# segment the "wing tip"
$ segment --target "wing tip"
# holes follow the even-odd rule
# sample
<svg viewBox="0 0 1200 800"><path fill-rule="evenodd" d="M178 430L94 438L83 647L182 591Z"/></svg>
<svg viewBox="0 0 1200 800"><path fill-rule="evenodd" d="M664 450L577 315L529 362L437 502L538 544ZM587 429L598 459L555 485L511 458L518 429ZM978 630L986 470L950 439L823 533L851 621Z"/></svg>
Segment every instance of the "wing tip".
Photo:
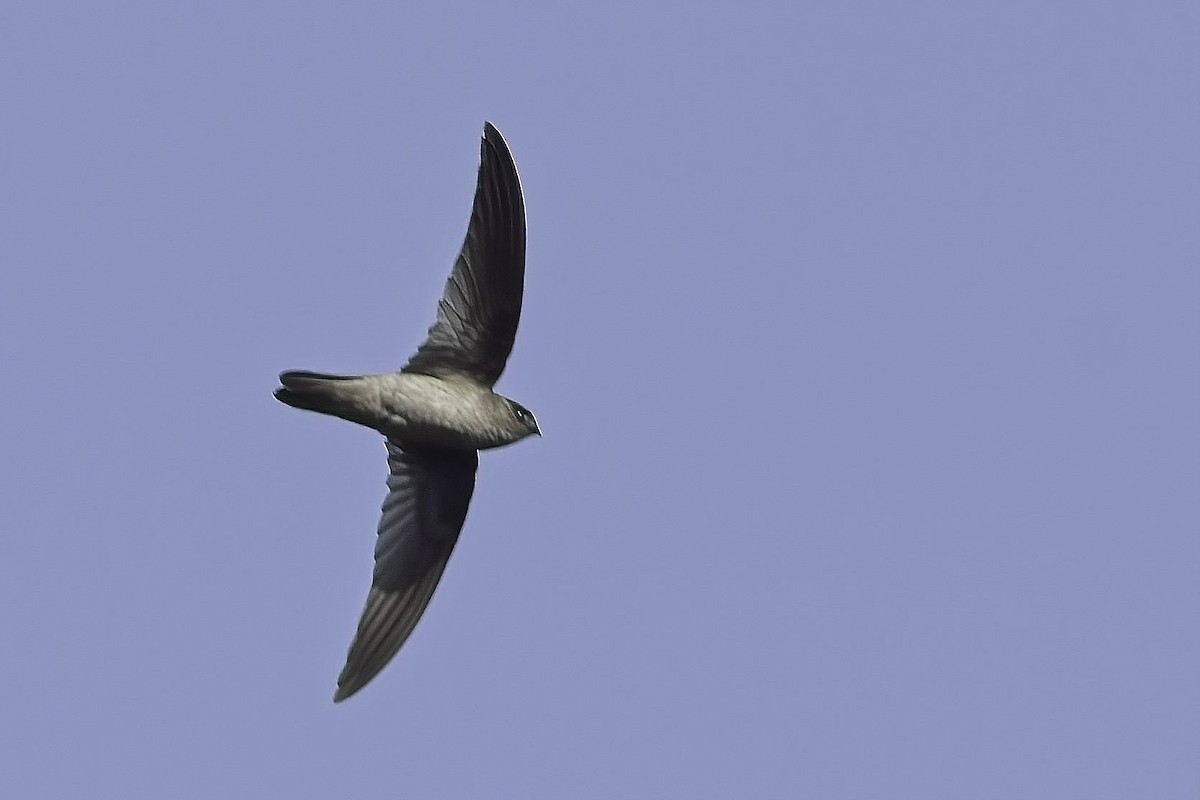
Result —
<svg viewBox="0 0 1200 800"><path fill-rule="evenodd" d="M489 145L494 148L500 153L506 155L509 162L513 164L513 168L515 171L515 163L511 154L511 151L505 139L496 126L491 121L485 121L484 126L484 130L481 143L481 153L486 151L486 149Z"/></svg>
<svg viewBox="0 0 1200 800"><path fill-rule="evenodd" d="M351 667L351 662L348 662L337 679L337 688L333 696L333 702L337 704L341 703L358 693L362 689L377 675L381 668L371 672L365 672L361 669L356 667L352 672Z"/></svg>

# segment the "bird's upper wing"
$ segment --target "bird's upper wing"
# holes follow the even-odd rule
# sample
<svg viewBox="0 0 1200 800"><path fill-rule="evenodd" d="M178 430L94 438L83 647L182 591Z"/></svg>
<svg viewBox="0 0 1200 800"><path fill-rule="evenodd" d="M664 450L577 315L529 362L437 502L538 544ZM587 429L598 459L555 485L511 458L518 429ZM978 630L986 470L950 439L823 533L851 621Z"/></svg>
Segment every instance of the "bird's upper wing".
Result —
<svg viewBox="0 0 1200 800"><path fill-rule="evenodd" d="M515 337L522 305L526 243L524 206L519 178L509 148L495 127L486 122L481 147L481 160L472 212L465 240L438 306L437 318L425 341L403 370L434 375L464 374L491 388L503 371Z"/></svg>
<svg viewBox="0 0 1200 800"><path fill-rule="evenodd" d="M440 578L459 535L474 487L478 454L474 451L403 447L389 440L389 493L383 504L375 553L376 562L371 590L344 668L338 679L335 703L348 698L369 682L396 654L420 619Z"/></svg>

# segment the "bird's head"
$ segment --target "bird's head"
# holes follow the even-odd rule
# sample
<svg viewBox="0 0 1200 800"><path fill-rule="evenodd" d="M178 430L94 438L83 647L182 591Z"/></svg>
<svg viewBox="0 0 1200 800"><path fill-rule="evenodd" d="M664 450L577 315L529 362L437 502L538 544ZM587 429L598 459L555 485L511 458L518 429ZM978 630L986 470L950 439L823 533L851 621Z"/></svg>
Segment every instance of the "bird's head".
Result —
<svg viewBox="0 0 1200 800"><path fill-rule="evenodd" d="M518 438L523 438L530 435L534 435L541 436L541 432L537 422L532 412L520 404L506 398L507 404L512 415L514 425L519 433Z"/></svg>

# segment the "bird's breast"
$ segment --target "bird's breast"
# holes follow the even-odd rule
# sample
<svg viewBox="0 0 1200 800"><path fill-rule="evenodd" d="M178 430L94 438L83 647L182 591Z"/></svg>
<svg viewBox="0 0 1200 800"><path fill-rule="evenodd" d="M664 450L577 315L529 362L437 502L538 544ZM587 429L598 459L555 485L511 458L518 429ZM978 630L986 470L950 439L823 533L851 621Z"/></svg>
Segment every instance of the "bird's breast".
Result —
<svg viewBox="0 0 1200 800"><path fill-rule="evenodd" d="M388 378L395 378L382 387L381 403L387 411L381 432L393 439L456 449L486 449L508 443L496 397L490 391L466 382L450 381L430 376L402 373Z"/></svg>

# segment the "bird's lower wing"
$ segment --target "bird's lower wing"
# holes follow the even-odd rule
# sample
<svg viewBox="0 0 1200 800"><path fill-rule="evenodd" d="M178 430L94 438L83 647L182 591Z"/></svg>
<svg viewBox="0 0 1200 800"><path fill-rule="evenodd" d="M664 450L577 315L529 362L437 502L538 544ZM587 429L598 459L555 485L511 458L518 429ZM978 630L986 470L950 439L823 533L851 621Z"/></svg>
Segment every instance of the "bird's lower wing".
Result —
<svg viewBox="0 0 1200 800"><path fill-rule="evenodd" d="M370 593L344 668L338 680L335 702L346 699L367 684L393 657L408 638L428 604L449 559L460 532L473 490L478 458L477 452L402 445L389 440L389 493L383 504L375 554L376 564Z"/></svg>

